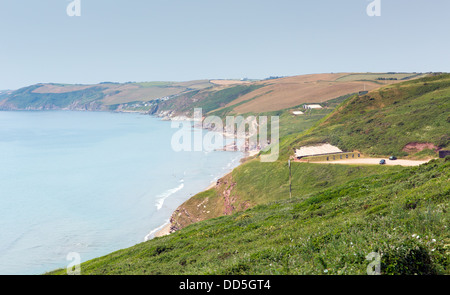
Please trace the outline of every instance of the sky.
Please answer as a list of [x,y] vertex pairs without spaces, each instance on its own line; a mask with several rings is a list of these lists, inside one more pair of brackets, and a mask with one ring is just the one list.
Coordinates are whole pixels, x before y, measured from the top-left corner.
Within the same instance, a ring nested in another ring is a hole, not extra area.
[[[14,89],[38,83],[92,84],[107,81],[119,82],[138,81],[184,81],[202,79],[217,79],[240,78],[262,79],[271,76],[283,76],[335,72],[424,72],[435,71],[450,72],[450,0],[299,0],[80,0],[80,16],[68,16],[67,7],[75,3],[70,0],[0,0],[0,89]],[[373,13],[380,11],[379,15],[369,16],[366,9],[370,5]]]

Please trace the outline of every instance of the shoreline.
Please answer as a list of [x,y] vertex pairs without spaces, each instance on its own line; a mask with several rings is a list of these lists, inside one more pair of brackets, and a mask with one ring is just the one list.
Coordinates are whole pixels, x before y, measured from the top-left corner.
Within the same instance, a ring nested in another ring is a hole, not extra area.
[[[153,230],[145,237],[145,241],[147,241],[155,238],[169,235],[174,232],[171,232],[171,218],[170,220]],[[167,121],[190,121],[195,123],[192,127],[204,130],[214,131],[207,127],[199,126],[199,124],[195,124],[196,121],[192,118],[189,118],[185,116],[179,116],[171,117],[167,115],[161,116],[153,114],[151,116]],[[220,177],[217,179],[221,179],[230,173],[236,168],[242,164],[241,160],[251,157],[255,156],[261,151],[259,149],[253,150],[243,151],[243,157],[239,159],[239,164],[235,167],[230,169]],[[211,189],[215,187],[217,183],[217,180],[213,180],[210,185],[189,198],[190,199],[194,196],[200,193]],[[234,138],[234,134],[230,134],[225,131],[221,131],[222,135],[226,138]],[[226,145],[223,151],[236,152],[236,150],[226,150]],[[175,211],[171,213],[170,219],[171,217]],[[182,205],[181,203],[177,208]]]
[[[145,242],[154,239],[154,238],[166,236],[171,234],[171,228],[172,224],[171,222],[171,218],[176,209],[170,214],[170,219],[160,226],[150,232],[145,238]],[[217,180],[213,181],[212,181],[210,185],[206,188],[193,195],[184,202],[186,202],[187,201],[196,195],[205,191],[212,189],[216,186],[217,182]],[[220,177],[217,179],[220,179],[224,177],[230,173],[236,168],[240,166],[242,164],[240,164],[235,167],[231,169],[224,174]],[[247,157],[244,157],[239,160],[246,158]],[[182,205],[181,203],[177,208]]]
[[168,235],[172,232],[170,232],[171,225],[170,221],[169,221],[164,224],[163,225],[160,229],[153,234],[153,237],[147,240],[150,240],[154,238],[161,237]]
[[[169,235],[172,233],[171,230],[172,223],[171,223],[170,219],[166,222],[149,233],[146,237],[145,241],[146,241],[159,237],[161,237]],[[205,191],[212,189],[216,186],[218,179],[220,179],[231,173],[234,169],[238,167],[242,164],[240,160],[257,155],[260,151],[251,151],[249,152],[244,152],[244,157],[243,157],[239,160],[240,162],[237,166],[229,170],[216,180],[211,182],[211,184],[207,187],[189,198],[188,200],[192,198],[194,196]],[[172,215],[175,211],[171,213],[171,217]],[[178,205],[181,206],[182,204]]]

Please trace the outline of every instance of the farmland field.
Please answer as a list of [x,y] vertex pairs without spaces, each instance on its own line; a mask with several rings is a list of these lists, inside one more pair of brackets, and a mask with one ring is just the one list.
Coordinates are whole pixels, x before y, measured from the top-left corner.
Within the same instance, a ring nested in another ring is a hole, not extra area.
[[241,113],[273,111],[289,108],[305,103],[321,103],[340,96],[365,90],[372,90],[381,86],[379,82],[373,81],[364,82],[358,81],[338,81],[336,80],[348,74],[323,74],[307,75],[284,78],[268,81],[257,82],[265,85],[265,86],[239,98],[227,105],[229,106],[248,101],[234,108],[235,113]]
[[[404,79],[406,80],[411,77],[412,78],[416,78],[424,76],[423,74],[419,73],[353,73],[355,74],[351,74],[343,76],[337,79],[336,81],[346,82],[347,81],[354,81],[373,80],[377,80],[378,78],[387,79],[395,79],[400,80]],[[386,82],[391,81],[393,80],[382,80],[379,82]]]

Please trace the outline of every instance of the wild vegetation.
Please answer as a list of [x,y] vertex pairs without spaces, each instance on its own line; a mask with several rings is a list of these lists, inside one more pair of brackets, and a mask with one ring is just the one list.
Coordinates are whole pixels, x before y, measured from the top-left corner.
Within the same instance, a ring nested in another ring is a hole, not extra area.
[[289,168],[287,162],[281,161],[270,163],[261,163],[257,158],[244,163],[235,169],[231,173],[220,179],[215,187],[194,196],[181,205],[172,216],[172,224],[175,228],[180,229],[198,221],[242,211],[257,205],[290,198],[290,190],[293,197],[305,196],[346,182],[353,179],[358,179],[362,177],[379,173],[399,171],[405,168],[398,166],[373,166],[327,165],[300,163],[292,163],[291,170],[292,181],[289,186]]

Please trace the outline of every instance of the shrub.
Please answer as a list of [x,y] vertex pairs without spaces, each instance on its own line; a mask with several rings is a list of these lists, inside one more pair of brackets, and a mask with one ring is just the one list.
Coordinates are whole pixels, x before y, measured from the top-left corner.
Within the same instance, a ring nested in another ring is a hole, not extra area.
[[437,272],[427,249],[414,240],[408,240],[398,245],[389,247],[387,251],[383,253],[381,261],[381,268],[382,274],[389,275],[435,275]]
[[236,263],[238,264],[233,265],[227,269],[224,270],[224,275],[243,275],[247,274],[247,273],[250,268],[251,267],[247,264],[243,262]]

